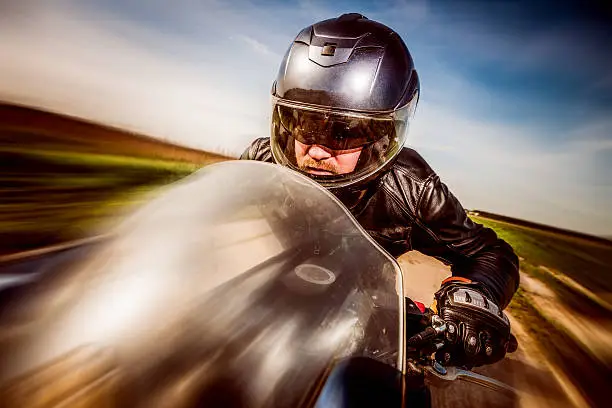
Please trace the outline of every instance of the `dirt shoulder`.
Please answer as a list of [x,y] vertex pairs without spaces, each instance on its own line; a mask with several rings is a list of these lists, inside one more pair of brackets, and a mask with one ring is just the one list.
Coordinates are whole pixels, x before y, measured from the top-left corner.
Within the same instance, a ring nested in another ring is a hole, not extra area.
[[[460,383],[454,383],[442,389],[432,389],[432,396],[434,407],[470,407],[477,406],[500,407],[561,407],[584,406],[584,401],[561,370],[545,358],[538,344],[530,335],[517,318],[511,315],[513,331],[519,340],[519,350],[501,362],[494,365],[476,369],[480,373],[498,379],[518,389],[521,394],[520,398],[512,399],[475,385]],[[432,303],[434,293],[439,287],[442,280],[451,275],[450,268],[434,258],[413,251],[398,258],[404,275],[404,283],[405,295],[427,305]]]

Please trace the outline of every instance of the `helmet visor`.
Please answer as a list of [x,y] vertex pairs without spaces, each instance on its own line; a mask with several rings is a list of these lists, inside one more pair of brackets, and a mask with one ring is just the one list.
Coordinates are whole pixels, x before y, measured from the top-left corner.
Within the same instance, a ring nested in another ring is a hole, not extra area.
[[364,179],[383,167],[399,153],[405,141],[410,117],[414,109],[412,103],[394,112],[380,114],[369,114],[300,105],[273,98],[271,138],[272,152],[277,162],[293,168],[315,179],[327,187],[340,187],[352,184]]

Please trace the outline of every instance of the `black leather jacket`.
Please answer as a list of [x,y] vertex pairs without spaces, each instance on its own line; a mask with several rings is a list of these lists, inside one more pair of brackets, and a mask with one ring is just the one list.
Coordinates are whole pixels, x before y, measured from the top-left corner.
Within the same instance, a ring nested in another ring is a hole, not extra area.
[[[498,305],[506,308],[519,284],[518,259],[510,245],[498,238],[494,231],[474,222],[468,218],[460,203],[420,155],[412,149],[404,148],[391,168],[377,181],[375,190],[368,194],[367,202],[357,211],[353,210],[353,214],[370,235],[393,256],[398,257],[408,251],[417,250],[451,265],[452,274],[479,282],[486,287]],[[270,138],[261,138],[254,141],[242,155],[241,159],[275,162],[270,151]]]

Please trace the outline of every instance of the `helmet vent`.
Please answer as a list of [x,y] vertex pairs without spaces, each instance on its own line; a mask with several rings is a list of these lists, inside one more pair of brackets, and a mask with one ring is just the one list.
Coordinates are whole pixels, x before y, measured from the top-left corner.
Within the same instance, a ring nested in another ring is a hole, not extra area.
[[335,54],[337,44],[333,43],[325,43],[323,47],[322,48],[321,55],[326,56],[334,56]]
[[339,22],[348,21],[354,21],[360,19],[366,19],[368,18],[364,16],[359,13],[346,13],[337,18]]

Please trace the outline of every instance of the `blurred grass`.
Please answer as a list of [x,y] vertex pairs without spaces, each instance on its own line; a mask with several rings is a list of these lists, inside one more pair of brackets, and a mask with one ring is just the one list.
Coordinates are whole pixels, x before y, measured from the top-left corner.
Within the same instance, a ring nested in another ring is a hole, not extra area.
[[89,235],[94,228],[110,220],[131,205],[140,202],[144,193],[177,180],[193,172],[207,163],[194,164],[178,161],[79,152],[46,150],[26,147],[0,146],[0,255],[35,248]]
[[133,205],[142,201],[144,194],[160,186],[173,182],[208,164],[229,159],[223,156],[171,144],[165,141],[63,115],[0,102],[0,255],[32,249],[89,236],[96,233],[98,228],[115,219]]
[[27,155],[32,159],[44,160],[48,164],[56,164],[60,166],[88,166],[94,169],[118,167],[149,169],[176,171],[186,171],[190,172],[199,167],[195,164],[181,161],[176,161],[115,155],[65,151],[46,150],[29,148],[0,147],[0,152],[5,153],[12,153],[21,156],[20,159],[28,160]]
[[612,292],[612,242],[608,245],[557,233],[539,230],[476,216],[469,216],[476,222],[495,230],[498,235],[512,246],[517,254],[525,260],[520,263],[523,269],[538,278],[547,280],[550,285],[557,285],[542,271],[538,271],[540,265],[559,271],[594,293],[607,298]]

